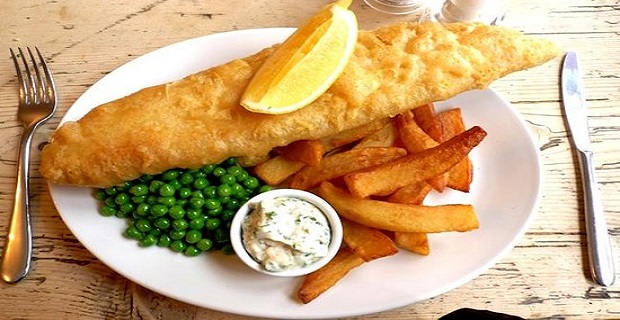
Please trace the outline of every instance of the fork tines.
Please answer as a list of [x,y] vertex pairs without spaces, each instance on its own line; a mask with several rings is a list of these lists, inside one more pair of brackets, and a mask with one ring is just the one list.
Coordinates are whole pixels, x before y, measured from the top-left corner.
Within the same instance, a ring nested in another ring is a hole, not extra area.
[[[42,103],[53,103],[55,99],[54,81],[51,73],[42,55],[37,47],[33,48],[39,60],[36,59],[31,48],[27,46],[26,51],[32,64],[28,63],[25,52],[22,48],[18,48],[18,55],[10,47],[9,49],[16,69],[19,86],[19,94],[20,102],[27,105]],[[40,71],[39,64],[42,67],[43,75]],[[24,67],[20,67],[20,59]]]

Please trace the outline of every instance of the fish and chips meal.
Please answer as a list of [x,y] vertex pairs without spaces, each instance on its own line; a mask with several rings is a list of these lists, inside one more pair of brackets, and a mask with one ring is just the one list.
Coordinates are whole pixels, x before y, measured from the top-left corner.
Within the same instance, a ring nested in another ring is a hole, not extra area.
[[[126,235],[139,241],[143,246],[158,245],[192,256],[204,251],[226,248],[225,229],[237,207],[254,194],[273,188],[284,187],[311,191],[329,202],[339,212],[344,228],[344,241],[338,254],[327,265],[303,279],[297,295],[302,303],[309,303],[335,284],[353,269],[377,259],[405,251],[424,256],[431,253],[428,234],[444,232],[466,232],[480,227],[472,204],[425,205],[424,200],[430,191],[442,192],[447,188],[469,193],[473,177],[473,164],[468,154],[488,135],[482,127],[467,126],[458,106],[439,112],[433,103],[449,99],[465,91],[485,88],[495,80],[511,73],[540,65],[558,56],[561,50],[550,41],[525,35],[509,28],[472,23],[427,23],[395,23],[370,31],[359,30],[354,49],[346,65],[330,87],[310,103],[293,111],[275,114],[253,112],[243,107],[240,101],[253,76],[280,46],[276,45],[247,57],[222,64],[175,81],[146,88],[122,98],[97,106],[79,120],[61,124],[41,153],[41,174],[51,183],[97,188],[96,198],[103,202],[102,214],[132,218]],[[219,232],[215,240],[209,239],[215,229]]]

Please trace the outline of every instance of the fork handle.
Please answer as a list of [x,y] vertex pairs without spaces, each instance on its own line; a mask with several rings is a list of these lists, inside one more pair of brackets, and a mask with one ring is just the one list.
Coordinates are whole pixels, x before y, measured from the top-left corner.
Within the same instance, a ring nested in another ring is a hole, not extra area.
[[8,236],[6,241],[4,253],[0,265],[0,274],[3,280],[8,283],[14,283],[22,279],[29,272],[32,255],[32,231],[30,218],[29,201],[28,197],[29,193],[29,164],[31,143],[34,130],[34,126],[28,126],[24,130],[20,144],[20,150],[17,163],[18,169],[14,205],[11,217]]

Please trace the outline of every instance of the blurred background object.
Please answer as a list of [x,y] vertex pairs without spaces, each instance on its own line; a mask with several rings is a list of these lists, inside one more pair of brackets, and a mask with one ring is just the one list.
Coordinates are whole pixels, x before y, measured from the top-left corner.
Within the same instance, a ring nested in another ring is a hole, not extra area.
[[432,7],[432,3],[436,3],[441,1],[433,0],[364,0],[365,3],[371,7],[376,10],[384,13],[395,14],[415,14],[422,15],[426,12],[430,13],[430,8]]
[[433,15],[433,19],[442,22],[480,22],[492,25],[498,24],[504,19],[505,11],[505,5],[504,0],[446,0],[438,12]]

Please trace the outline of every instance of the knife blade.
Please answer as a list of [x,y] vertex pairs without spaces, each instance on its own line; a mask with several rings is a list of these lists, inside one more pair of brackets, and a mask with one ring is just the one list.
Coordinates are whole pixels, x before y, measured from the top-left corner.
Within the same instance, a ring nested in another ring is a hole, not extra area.
[[590,139],[584,85],[580,74],[576,52],[571,51],[566,54],[563,63],[561,82],[563,105],[573,144],[577,151],[583,187],[583,193],[587,248],[590,271],[595,282],[603,286],[611,286],[615,279],[615,271],[611,246],[600,194],[595,176],[594,157]]

